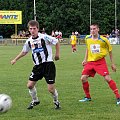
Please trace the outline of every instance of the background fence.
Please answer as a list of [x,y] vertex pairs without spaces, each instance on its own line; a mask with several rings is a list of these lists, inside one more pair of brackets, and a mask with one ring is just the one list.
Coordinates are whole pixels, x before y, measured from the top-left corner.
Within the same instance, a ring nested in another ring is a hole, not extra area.
[[[27,39],[28,38],[3,38],[5,39],[0,39],[0,45],[23,45]],[[109,38],[110,43],[116,45],[114,44],[119,45],[120,43],[120,36],[115,38],[110,37],[112,38]],[[59,40],[61,45],[69,45],[70,43],[70,38],[64,38]],[[77,40],[77,44],[80,45],[86,44],[85,43],[85,42],[84,38],[78,38]]]

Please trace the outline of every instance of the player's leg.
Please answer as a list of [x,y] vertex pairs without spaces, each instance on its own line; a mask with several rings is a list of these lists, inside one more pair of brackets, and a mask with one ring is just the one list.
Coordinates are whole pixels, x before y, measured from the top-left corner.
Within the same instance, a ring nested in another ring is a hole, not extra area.
[[58,93],[56,89],[55,88],[55,82],[56,72],[56,68],[54,62],[49,62],[44,64],[44,68],[45,72],[44,70],[44,76],[46,80],[48,87],[48,91],[52,94],[54,105],[55,103],[55,107],[56,109],[60,108],[60,102],[58,100]]
[[28,107],[26,108],[28,109],[32,109],[32,108],[40,103],[39,99],[38,101],[36,86],[35,88],[36,81],[30,81],[29,79],[27,86],[29,90],[29,93],[32,99],[32,100]]
[[28,107],[28,109],[32,109],[32,108],[40,103],[39,99],[38,101],[36,86],[35,88],[36,83],[40,78],[41,80],[43,76],[42,73],[42,69],[43,65],[42,64],[38,66],[34,66],[29,78],[27,85],[28,89],[29,89],[29,93],[32,99],[32,101]]
[[75,43],[73,50],[75,53],[77,51],[76,46],[76,45]]
[[29,94],[31,95],[33,101],[38,101],[37,93],[36,86],[35,88],[36,81],[30,81],[29,79],[27,86],[29,90]]
[[120,96],[119,91],[116,84],[114,80],[111,79],[110,75],[108,75],[104,76],[104,77],[108,84],[111,89],[115,95],[117,100],[117,104],[120,104]]
[[[120,95],[117,87],[115,81],[114,83],[114,79],[113,81],[111,77],[110,77],[107,65],[105,59],[102,59],[99,61],[99,65],[95,67],[96,72],[102,76],[103,76],[106,81],[111,89],[115,95],[117,99],[118,103],[117,101],[117,104],[120,104]],[[101,63],[101,64],[100,65],[100,63]]]
[[58,101],[58,93],[56,89],[55,88],[54,84],[48,84],[48,90],[52,95],[54,101]]
[[91,101],[91,99],[90,92],[88,79],[89,75],[82,75],[81,78],[83,89],[85,94],[85,98],[84,98],[78,101],[83,102]]
[[51,94],[53,98],[53,101],[55,105],[55,109],[59,109],[60,107],[60,103],[58,99],[58,93],[56,89],[55,90],[55,85],[53,84],[48,84],[48,90]]
[[72,54],[74,51],[74,45],[72,43],[71,47],[72,45]]
[[88,77],[94,77],[96,73],[96,70],[95,72],[93,68],[94,64],[92,63],[91,65],[91,62],[89,62],[84,66],[84,70],[83,68],[81,79],[83,88],[85,94],[85,98],[81,100],[78,101],[82,102],[91,101],[90,88],[88,80]]

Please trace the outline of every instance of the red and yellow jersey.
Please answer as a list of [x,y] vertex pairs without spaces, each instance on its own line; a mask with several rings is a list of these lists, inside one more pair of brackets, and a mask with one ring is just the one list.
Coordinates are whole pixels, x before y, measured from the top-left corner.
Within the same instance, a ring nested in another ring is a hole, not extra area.
[[100,35],[99,36],[97,40],[93,40],[91,35],[87,35],[85,39],[86,45],[87,45],[88,53],[88,57],[87,61],[96,61],[103,58],[104,57],[108,54],[108,52],[112,51],[112,47],[109,42],[108,39]]
[[76,35],[71,35],[70,39],[71,41],[71,45],[75,45],[77,43],[77,39]]

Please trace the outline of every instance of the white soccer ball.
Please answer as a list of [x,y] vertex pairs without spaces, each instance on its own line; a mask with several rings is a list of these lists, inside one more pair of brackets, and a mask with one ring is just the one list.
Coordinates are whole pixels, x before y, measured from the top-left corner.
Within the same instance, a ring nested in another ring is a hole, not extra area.
[[5,94],[0,94],[0,113],[3,113],[8,111],[12,106],[12,100],[10,96]]

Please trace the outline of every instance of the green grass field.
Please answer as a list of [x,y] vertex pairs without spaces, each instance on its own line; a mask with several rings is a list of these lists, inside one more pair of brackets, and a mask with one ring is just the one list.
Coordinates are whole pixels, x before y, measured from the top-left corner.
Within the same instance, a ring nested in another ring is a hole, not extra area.
[[[89,79],[91,91],[92,101],[85,103],[81,103],[80,104],[78,100],[84,97],[82,86],[80,80],[81,72],[83,68],[81,64],[84,57],[85,50],[85,46],[81,45],[77,46],[79,52],[75,53],[71,53],[71,46],[67,45],[61,45],[61,51],[60,60],[55,62],[57,70],[56,87],[59,93],[59,101],[60,99],[62,110],[55,110],[52,100],[53,101],[51,96],[48,92],[46,83],[44,79],[42,81],[38,81],[37,87],[38,93],[38,97],[40,98],[41,104],[33,109],[28,111],[26,108],[31,100],[31,98],[29,95],[28,90],[26,86],[28,77],[31,71],[33,65],[31,58],[31,54],[29,54],[25,57],[20,60],[13,66],[10,63],[11,59],[15,57],[21,50],[23,46],[0,46],[0,93],[5,93],[11,96],[13,101],[13,105],[11,109],[6,113],[0,115],[0,120],[120,120],[120,106],[117,106],[115,96],[109,88],[107,84],[101,76],[97,75],[93,78]],[[119,89],[120,89],[120,53],[119,55],[120,46],[116,44],[113,48],[114,59],[117,66],[117,72],[114,74],[110,68],[110,62],[109,57],[106,58],[108,63],[110,72],[112,77],[116,82]]]

